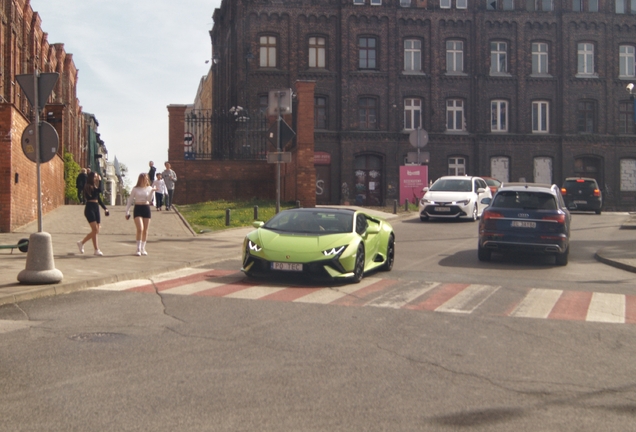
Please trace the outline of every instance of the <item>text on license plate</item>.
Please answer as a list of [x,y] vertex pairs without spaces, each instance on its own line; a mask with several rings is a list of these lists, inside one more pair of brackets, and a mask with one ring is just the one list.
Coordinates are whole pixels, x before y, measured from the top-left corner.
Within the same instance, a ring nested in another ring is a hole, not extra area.
[[587,201],[585,200],[575,200],[574,203],[577,204],[587,204]]
[[439,212],[450,212],[450,207],[436,207],[436,211]]
[[303,265],[301,264],[295,263],[273,262],[271,263],[271,267],[273,270],[290,271],[303,271]]
[[536,228],[536,222],[524,221],[512,221],[511,227],[527,228]]

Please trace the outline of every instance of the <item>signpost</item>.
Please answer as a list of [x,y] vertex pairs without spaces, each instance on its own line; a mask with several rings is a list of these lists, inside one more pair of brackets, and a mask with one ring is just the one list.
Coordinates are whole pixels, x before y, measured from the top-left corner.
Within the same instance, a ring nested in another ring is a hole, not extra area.
[[22,146],[25,156],[36,163],[37,182],[38,232],[30,235],[26,268],[18,274],[18,281],[27,284],[43,284],[60,282],[64,276],[54,265],[52,243],[50,234],[43,232],[42,219],[41,163],[50,161],[56,153],[59,145],[59,139],[56,131],[51,125],[45,122],[40,122],[40,114],[59,77],[59,73],[46,73],[42,74],[36,69],[32,75],[16,75],[16,79],[33,108],[34,112],[34,122],[27,127],[22,136]]
[[[284,121],[282,117],[282,113],[289,114],[292,112],[292,89],[284,89],[282,90],[273,90],[269,92],[268,103],[268,113],[271,115],[276,113],[278,117],[274,132],[274,124],[270,129],[268,135],[268,139],[275,145],[277,150],[272,157],[273,160],[270,162],[270,153],[268,153],[268,162],[271,163],[276,163],[276,215],[280,210],[280,189],[281,177],[280,164],[291,161],[291,153],[283,159],[282,147],[294,138],[295,133]],[[287,141],[282,142],[283,138]]]
[[428,136],[428,132],[420,127],[411,132],[409,135],[409,141],[413,147],[417,147],[417,164],[420,165],[420,149],[426,146],[428,142],[429,137]]

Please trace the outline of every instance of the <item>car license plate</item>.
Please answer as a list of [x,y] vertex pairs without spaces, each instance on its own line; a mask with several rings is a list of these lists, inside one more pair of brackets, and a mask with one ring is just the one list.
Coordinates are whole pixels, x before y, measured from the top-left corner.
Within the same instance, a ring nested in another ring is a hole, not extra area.
[[585,200],[574,200],[574,203],[577,204],[587,204],[587,201]]
[[512,221],[511,227],[527,228],[536,228],[536,222],[524,221]]
[[276,262],[272,262],[270,267],[274,270],[287,271],[298,271],[302,272],[303,270],[303,266],[302,264],[292,263]]
[[450,212],[450,207],[437,207],[436,210],[438,212]]

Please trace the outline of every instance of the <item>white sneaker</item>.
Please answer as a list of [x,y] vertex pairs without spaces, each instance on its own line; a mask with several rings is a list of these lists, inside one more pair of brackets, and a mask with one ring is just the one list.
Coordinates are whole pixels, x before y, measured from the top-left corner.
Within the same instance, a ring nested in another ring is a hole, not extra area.
[[142,253],[139,249],[136,253],[136,256],[141,256]]
[[78,241],[77,244],[79,251],[82,254],[84,254],[84,249],[82,241]]
[[141,251],[141,254],[145,256],[148,255],[148,254],[145,249]]
[[103,256],[103,254],[98,248],[96,251],[95,249],[94,255],[97,256]]

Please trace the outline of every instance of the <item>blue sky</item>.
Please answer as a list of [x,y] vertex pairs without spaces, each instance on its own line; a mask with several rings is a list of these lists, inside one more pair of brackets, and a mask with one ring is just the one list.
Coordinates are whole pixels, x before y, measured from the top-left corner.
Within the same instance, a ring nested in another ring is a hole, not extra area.
[[168,104],[192,104],[200,81],[209,71],[211,51],[209,32],[213,25],[212,15],[222,0],[31,0],[31,6],[41,17],[43,31],[47,33],[49,43],[63,43],[67,53],[73,54],[74,63],[79,70],[77,96],[84,111],[95,115],[99,123],[99,132],[108,150],[110,162],[116,158],[129,168],[131,178],[136,179],[139,172],[148,172],[148,161],[153,160],[158,169],[163,169],[163,163],[167,160],[168,138]]

